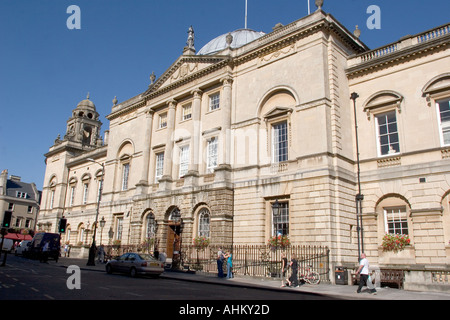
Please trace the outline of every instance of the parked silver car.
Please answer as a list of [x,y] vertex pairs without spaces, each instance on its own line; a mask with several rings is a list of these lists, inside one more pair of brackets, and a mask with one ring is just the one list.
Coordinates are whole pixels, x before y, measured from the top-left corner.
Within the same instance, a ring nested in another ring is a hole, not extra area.
[[153,256],[149,254],[133,253],[126,253],[121,256],[115,259],[110,260],[106,265],[106,271],[109,275],[113,272],[117,272],[128,273],[132,278],[139,274],[152,275],[158,276],[164,272],[164,266],[162,262],[157,260]]

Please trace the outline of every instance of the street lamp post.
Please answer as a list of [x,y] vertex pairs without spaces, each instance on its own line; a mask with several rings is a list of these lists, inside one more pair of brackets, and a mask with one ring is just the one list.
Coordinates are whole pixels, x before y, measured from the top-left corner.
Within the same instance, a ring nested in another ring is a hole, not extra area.
[[[273,222],[274,222],[273,225],[275,225],[275,231],[274,229],[275,235],[275,241],[276,245],[275,247],[277,250],[278,246],[278,219],[280,211],[281,206],[277,198],[273,204],[272,204]],[[277,223],[275,223],[275,219],[277,219]]]
[[353,100],[354,113],[355,123],[356,151],[357,159],[357,178],[358,192],[355,197],[356,212],[357,226],[358,250],[358,261],[361,257],[361,253],[364,252],[363,228],[362,207],[362,201],[364,200],[364,196],[361,192],[360,171],[360,157],[359,148],[358,131],[358,127],[356,105],[356,100],[359,96],[355,91],[351,95],[350,99]]
[[103,229],[105,225],[106,222],[103,216],[101,220],[100,219],[101,234],[100,244],[102,244],[102,239]]
[[104,175],[104,165],[105,164],[96,162],[93,158],[88,158],[87,160],[98,164],[102,167],[100,184],[99,191],[98,199],[97,201],[96,216],[94,224],[94,228],[92,242],[91,246],[89,250],[89,255],[87,265],[90,266],[95,266],[95,257],[96,245],[95,243],[97,226],[98,222],[99,208],[102,194]]
[[[175,208],[172,213],[172,219],[175,224],[174,229],[175,236],[174,238],[173,251],[174,251],[172,259],[173,261],[172,265],[172,269],[175,269],[181,267],[181,242],[182,236],[183,222],[181,216],[180,210],[177,208]],[[175,255],[177,240],[179,244],[178,257],[176,263],[174,263],[175,258],[174,260]],[[179,239],[176,239],[178,235]]]

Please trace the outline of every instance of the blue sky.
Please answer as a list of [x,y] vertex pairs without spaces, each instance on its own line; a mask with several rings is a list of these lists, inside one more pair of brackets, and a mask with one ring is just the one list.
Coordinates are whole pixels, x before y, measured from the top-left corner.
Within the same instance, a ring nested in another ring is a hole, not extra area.
[[[65,136],[66,122],[79,101],[85,99],[88,92],[101,116],[102,132],[110,126],[105,117],[110,113],[114,96],[123,101],[145,91],[150,82],[149,77],[153,70],[158,77],[181,55],[187,39],[187,30],[192,24],[195,31],[195,46],[197,51],[210,40],[222,34],[244,27],[245,0],[218,1],[214,0],[69,0],[0,0],[0,171],[7,168],[10,174],[21,176],[23,181],[36,183],[38,189],[42,189],[45,170],[44,154],[49,150],[58,134]],[[418,33],[449,22],[450,1],[446,0],[324,0],[324,11],[331,14],[352,32],[357,24],[362,31],[361,40],[372,49],[398,40],[405,35]],[[276,23],[288,24],[307,15],[307,0],[248,0],[248,28],[268,33]],[[81,29],[68,30],[66,22],[71,15],[66,12],[69,5],[77,5],[81,11]],[[369,5],[377,5],[381,10],[381,29],[368,29],[366,23],[371,14],[366,13]],[[315,10],[314,0],[310,0],[311,10]]]

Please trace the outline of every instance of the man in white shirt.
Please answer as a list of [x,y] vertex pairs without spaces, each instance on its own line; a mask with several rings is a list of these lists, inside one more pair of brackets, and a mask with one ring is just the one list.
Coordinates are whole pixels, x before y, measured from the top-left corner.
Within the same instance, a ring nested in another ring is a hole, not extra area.
[[360,277],[359,286],[357,290],[357,293],[361,293],[361,288],[365,285],[369,288],[370,292],[371,293],[375,294],[376,293],[376,289],[374,288],[370,289],[369,286],[368,282],[369,274],[369,263],[366,257],[365,253],[362,253],[359,267],[356,273],[356,274],[360,273]]

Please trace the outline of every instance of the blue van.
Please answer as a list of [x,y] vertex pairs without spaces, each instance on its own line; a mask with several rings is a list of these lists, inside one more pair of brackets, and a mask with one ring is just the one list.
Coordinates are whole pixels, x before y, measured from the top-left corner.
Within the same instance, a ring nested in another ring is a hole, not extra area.
[[53,259],[57,262],[59,258],[60,254],[60,235],[56,233],[37,233],[32,240],[26,253],[25,257],[33,259],[37,259],[42,260],[43,256],[43,249],[46,242],[49,242],[49,247],[47,253],[46,252],[47,257],[45,258]]

